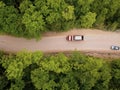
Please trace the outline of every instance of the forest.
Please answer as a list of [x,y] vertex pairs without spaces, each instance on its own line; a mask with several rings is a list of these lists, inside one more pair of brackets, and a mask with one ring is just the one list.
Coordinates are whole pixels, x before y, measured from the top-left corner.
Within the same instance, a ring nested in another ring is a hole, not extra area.
[[45,54],[39,51],[34,52],[24,51],[19,52],[16,54],[7,54],[1,51],[0,54],[0,90],[120,90],[120,59],[114,59],[111,61],[100,58],[84,55],[81,53],[77,51],[75,51],[69,55],[66,55],[62,53],[60,53],[53,55]]
[[[34,52],[24,51],[19,52],[15,54],[9,53],[10,54],[0,51],[0,90],[120,90],[120,59],[114,59],[111,61],[105,59],[84,55],[79,52],[73,52],[70,56],[60,53],[53,55],[46,55],[45,53],[38,51]],[[120,0],[0,0],[0,34],[6,34],[15,36],[20,37],[33,38],[37,38],[41,37],[42,33],[50,31],[60,32],[67,31],[74,28],[94,28],[111,31],[114,31],[120,28]]]
[[119,28],[120,28],[120,0],[0,0],[0,33],[23,37],[32,38],[39,38],[43,32],[52,31],[65,31],[69,30],[73,28],[96,28],[106,30],[113,31]]

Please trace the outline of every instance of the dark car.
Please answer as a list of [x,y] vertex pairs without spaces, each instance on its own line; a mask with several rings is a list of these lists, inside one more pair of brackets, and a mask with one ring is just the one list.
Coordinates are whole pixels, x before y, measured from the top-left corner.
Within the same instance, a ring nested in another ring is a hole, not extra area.
[[84,40],[84,36],[82,35],[68,35],[66,38],[66,40],[71,41],[80,41]]
[[120,48],[119,46],[116,46],[112,45],[111,48],[113,50],[119,50]]

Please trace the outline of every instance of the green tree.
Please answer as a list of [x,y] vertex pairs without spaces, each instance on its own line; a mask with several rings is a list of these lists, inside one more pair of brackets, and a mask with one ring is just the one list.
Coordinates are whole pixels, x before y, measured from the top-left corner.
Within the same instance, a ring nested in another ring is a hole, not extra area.
[[118,59],[119,60],[115,60],[111,62],[111,70],[112,78],[110,84],[110,89],[113,90],[119,90],[120,88],[120,60]]
[[39,68],[32,71],[31,75],[31,79],[34,85],[37,89],[41,89],[45,90],[47,89],[52,90],[59,87],[59,80],[61,79],[60,77],[66,73],[70,71],[70,67],[68,62],[68,58],[62,54],[59,54],[55,56],[51,56],[43,59],[44,60],[39,63]]
[[[8,79],[4,76],[4,74],[3,74],[2,75],[0,74],[0,90],[5,90],[5,88],[7,89],[9,86],[8,86],[8,83],[9,83]],[[1,69],[1,68],[0,68]],[[1,70],[0,71],[1,71]]]
[[[41,1],[35,0],[35,4],[38,11],[39,10],[41,12],[44,17],[44,19],[46,24],[46,28],[49,30],[62,30],[67,29],[69,28],[71,24],[70,22],[73,20],[74,20],[74,7],[70,5],[69,5],[64,1],[66,0],[56,0],[58,1],[54,0],[47,0]],[[65,24],[67,25],[64,25]]]
[[111,73],[111,69],[108,63],[107,62],[102,64],[104,65],[100,68],[98,72],[99,72],[99,78],[92,89],[93,90],[109,90],[109,83],[111,79],[111,76],[112,78],[110,71]]
[[111,0],[108,7],[109,8],[107,17],[105,18],[110,18],[108,19],[113,18],[114,18],[114,16],[116,12],[118,13],[120,13],[116,11],[120,8],[120,1],[118,0],[113,1],[115,0]]
[[76,79],[77,78],[73,76],[75,76],[73,72],[72,74],[73,71],[72,70],[65,75],[61,77],[60,76],[59,86],[60,90],[79,90],[80,88],[78,83]]
[[[88,28],[84,26],[86,25],[82,25],[83,24],[88,23],[86,21],[84,22],[83,23],[84,19],[83,21],[82,19],[82,23],[81,20],[84,16],[88,16],[86,15],[91,12],[92,14],[92,11],[90,11],[90,7],[94,0],[72,0],[75,10],[74,13],[75,11],[75,23],[76,27],[81,28],[81,26],[85,27],[83,28]],[[93,13],[92,16],[93,17],[94,17]],[[72,3],[70,2],[69,2],[70,4]],[[89,18],[89,20],[90,20],[90,19]],[[93,21],[94,21],[94,20],[93,19]],[[88,20],[88,22],[89,22],[89,21]]]
[[18,53],[14,56],[15,55],[10,55],[6,57],[6,56],[3,57],[1,62],[3,67],[6,69],[6,76],[8,79],[9,80],[13,81],[11,82],[11,86],[10,90],[17,90],[15,89],[19,90],[22,90],[24,88],[25,84],[23,80],[22,79],[25,73],[24,70],[32,64],[36,63],[36,64],[40,62],[38,61],[40,61],[42,57],[42,53],[40,52],[35,52],[33,53],[25,51],[23,51]]
[[89,28],[92,27],[93,23],[96,21],[95,17],[96,19],[96,14],[91,12],[88,12],[85,16],[81,16],[81,22],[80,20],[81,24],[81,27],[85,28]]
[[2,57],[3,57],[5,53],[2,51],[0,51],[0,90],[4,90],[8,88],[9,88],[9,84],[8,86],[9,82],[6,76],[5,75],[5,70],[2,66]]
[[74,18],[74,7],[72,6],[68,6],[65,11],[62,12],[62,15],[65,20],[69,20]]
[[19,27],[20,23],[19,25],[19,16],[17,10],[12,6],[6,6],[1,0],[0,2],[0,28],[1,32],[5,32],[6,33],[15,35],[18,34],[20,28]]
[[40,11],[37,11],[36,8],[30,1],[26,0],[22,2],[20,6],[20,9],[23,14],[22,19],[22,23],[23,23],[25,27],[25,32],[24,30],[25,35],[27,35],[29,37],[39,37],[40,33],[44,31],[45,31],[45,23],[43,19],[43,16]]
[[120,1],[119,0],[113,1],[115,0],[111,0],[111,1],[108,7],[109,8],[108,13],[106,19],[107,27],[109,28],[106,28],[113,31],[116,30],[118,27],[119,29],[119,23],[120,25],[119,19],[120,15],[119,10],[120,12]]
[[115,15],[117,16],[115,17],[119,19],[117,21],[118,23],[118,28],[120,28],[120,7]]
[[79,13],[79,16],[80,14],[83,15],[89,12],[90,10],[90,6],[93,2],[95,0],[77,0],[77,5],[79,6],[76,6],[76,11],[77,13],[75,14]]
[[25,0],[21,2],[19,7],[21,14],[24,14],[27,9],[29,9],[32,4],[33,3],[29,0]]
[[62,73],[63,72],[64,73],[69,71],[70,69],[69,62],[68,64],[68,59],[65,55],[61,54],[56,55],[58,56],[52,56],[50,57],[46,60],[40,63],[41,67],[45,70],[52,71],[58,73]]
[[23,90],[23,89],[25,85],[23,80],[19,79],[20,80],[15,80],[12,84],[11,82],[11,86],[9,90]]
[[14,90],[36,90],[34,89],[43,90],[91,90],[119,90],[120,86],[120,60],[115,60],[111,62],[107,62],[102,59],[84,55],[78,52],[74,52],[73,54],[66,57],[63,53],[58,54],[54,55],[46,56],[43,57],[43,55],[40,51],[34,52],[23,51],[16,54],[17,55],[9,54],[9,55],[2,52],[0,52],[0,90],[9,90],[7,89]]
[[37,68],[39,69],[34,69],[36,70],[32,71],[31,75],[31,79],[33,83],[37,89],[47,90],[50,89],[48,90],[53,90],[56,85],[57,85],[53,79],[54,78],[50,79],[48,71],[45,71],[41,68]]
[[[71,66],[73,73],[74,77],[79,81],[77,81],[81,90],[90,90],[94,89],[94,88],[96,85],[97,83],[98,87],[101,86],[101,88],[99,89],[100,88],[95,88],[95,90],[98,89],[96,90],[101,90],[101,89],[106,90],[108,89],[108,85],[111,77],[110,74],[110,70],[108,66],[105,67],[107,69],[104,69],[104,64],[103,60],[98,58],[88,57],[90,56],[85,56],[81,54],[77,53],[74,53],[71,58],[70,60],[71,64]],[[99,82],[100,81],[102,82]]]
[[95,12],[97,16],[96,15],[96,19],[95,26],[96,26],[101,29],[106,28],[104,27],[106,23],[105,23],[107,16],[109,8],[108,7],[110,4],[110,0],[94,0],[94,1],[91,5],[91,11]]

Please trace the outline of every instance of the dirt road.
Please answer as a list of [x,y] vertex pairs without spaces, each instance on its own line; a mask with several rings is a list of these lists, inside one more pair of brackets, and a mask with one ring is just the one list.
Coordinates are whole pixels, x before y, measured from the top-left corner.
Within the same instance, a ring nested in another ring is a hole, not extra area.
[[[22,38],[18,38],[10,36],[5,35],[1,35],[0,38],[0,50],[2,50],[10,52],[17,52],[22,50],[25,49],[32,51],[40,50],[44,52],[48,52],[65,51],[72,50],[89,51],[94,51],[111,52],[120,53],[120,50],[116,51],[110,49],[111,44],[112,45],[115,45],[120,46],[120,33],[112,32],[108,32],[97,30],[73,30],[68,32],[57,34],[59,33],[45,34],[44,35],[41,40],[37,41],[34,39],[29,40]],[[84,35],[85,39],[84,41],[76,41],[70,42],[66,41],[66,35],[70,35],[68,34],[72,35],[75,34],[79,35],[80,34]]]

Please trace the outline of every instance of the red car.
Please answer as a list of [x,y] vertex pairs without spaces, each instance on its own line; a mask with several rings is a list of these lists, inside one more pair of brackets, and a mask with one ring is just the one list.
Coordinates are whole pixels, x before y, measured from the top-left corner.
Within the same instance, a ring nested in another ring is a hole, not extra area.
[[82,35],[68,35],[66,38],[67,41],[80,41],[84,40],[84,36]]

